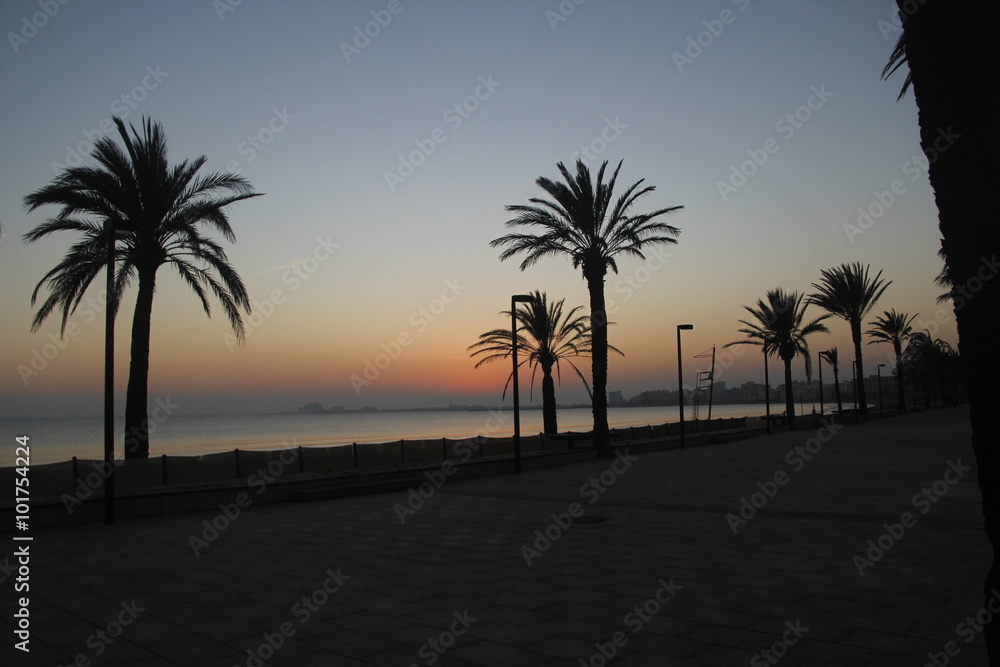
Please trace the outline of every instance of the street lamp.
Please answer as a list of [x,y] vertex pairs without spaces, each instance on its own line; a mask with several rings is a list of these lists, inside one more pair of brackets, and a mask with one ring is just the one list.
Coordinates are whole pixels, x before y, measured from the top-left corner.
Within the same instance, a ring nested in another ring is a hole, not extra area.
[[678,370],[679,401],[680,415],[680,424],[681,448],[685,448],[684,406],[683,399],[682,363],[681,346],[681,330],[691,330],[694,328],[692,324],[678,324],[677,329]]
[[884,411],[882,395],[881,384],[881,368],[885,366],[884,362],[877,365],[878,385],[878,390],[880,413],[880,418],[884,418]]
[[513,395],[513,404],[514,426],[513,442],[515,461],[515,473],[521,473],[521,454],[520,431],[519,404],[518,368],[517,351],[517,321],[516,304],[530,302],[533,298],[529,295],[512,295],[511,300],[512,334],[512,355]]
[[135,227],[129,222],[107,220],[105,224],[107,246],[106,319],[104,415],[104,461],[107,476],[104,483],[105,497],[105,524],[113,524],[115,519],[115,506],[114,417],[114,302],[115,290],[114,277],[116,240],[127,236],[135,231]]

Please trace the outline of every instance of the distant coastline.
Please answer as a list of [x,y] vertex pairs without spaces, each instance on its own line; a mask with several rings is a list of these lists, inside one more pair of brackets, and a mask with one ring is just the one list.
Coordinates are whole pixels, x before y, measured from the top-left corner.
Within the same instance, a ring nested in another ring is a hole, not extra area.
[[[435,412],[485,412],[502,408],[476,404],[468,405],[456,405],[429,407],[380,408],[374,406],[368,406],[360,408],[346,408],[342,406],[334,406],[324,409],[320,403],[310,403],[291,412],[285,412],[279,414],[357,414],[390,413]],[[570,409],[591,408],[590,404],[569,404],[565,405],[557,405],[558,409]],[[520,410],[541,410],[541,405],[521,405]]]
[[[333,406],[326,408],[315,402],[300,407],[295,411],[283,412],[278,414],[359,414],[387,413],[440,412],[485,412],[491,410],[501,410],[501,406],[493,407],[475,404],[467,404],[431,407],[410,407],[380,408],[376,406],[367,406],[360,408],[348,408],[341,406]],[[625,408],[658,407],[674,407],[679,405],[675,391],[671,397],[668,391],[658,392],[645,392],[627,401],[619,403],[609,402],[609,407]],[[715,405],[764,405],[766,401],[717,399],[711,402]],[[556,409],[589,409],[593,406],[589,403],[558,404]],[[519,406],[522,411],[541,410],[542,406],[538,404]],[[685,405],[690,408],[693,404],[690,397],[685,397]],[[772,397],[772,405],[784,400],[780,397]],[[708,405],[708,400],[702,399],[702,406]]]

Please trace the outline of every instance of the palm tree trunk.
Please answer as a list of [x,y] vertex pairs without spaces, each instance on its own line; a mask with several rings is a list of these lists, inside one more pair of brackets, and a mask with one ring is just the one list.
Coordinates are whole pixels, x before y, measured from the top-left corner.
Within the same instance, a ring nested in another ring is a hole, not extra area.
[[[972,437],[986,533],[993,546],[993,563],[983,585],[986,601],[1000,584],[1000,452],[996,415],[1000,413],[1000,392],[995,381],[1000,372],[1000,328],[995,326],[995,313],[1000,311],[1000,281],[995,276],[995,255],[1000,249],[1000,227],[996,223],[996,157],[1000,152],[996,91],[1000,82],[1000,70],[996,69],[995,42],[1000,23],[1000,7],[995,1],[975,0],[959,3],[946,0],[927,0],[905,21],[906,50],[919,116],[921,144],[929,158],[928,172],[939,212],[939,225],[949,275],[955,288],[966,289],[978,284],[982,288],[956,308],[960,358],[966,371]],[[986,623],[983,632],[991,664],[1000,664],[1000,622]],[[940,151],[944,132],[954,138],[953,144]],[[983,269],[990,271],[991,280],[982,280]],[[897,0],[902,11],[910,0]]]
[[149,458],[149,433],[147,419],[149,360],[150,350],[151,313],[153,300],[155,275],[149,275],[140,271],[138,293],[132,326],[130,371],[127,387],[125,418],[125,459]]
[[614,455],[611,448],[607,415],[608,321],[606,312],[604,288],[604,269],[599,270],[584,271],[589,291],[591,327],[592,331],[592,410],[594,422],[593,433],[594,444],[600,458],[608,458]]
[[901,348],[901,344],[897,343],[894,346],[894,350],[896,358],[896,377],[898,400],[898,409],[900,414],[905,413],[905,401],[904,392],[903,367],[901,361],[902,352]]
[[552,374],[552,366],[543,367],[542,390],[543,429],[545,434],[551,435],[558,434],[556,401],[555,392],[555,386]]
[[787,423],[793,423],[795,419],[794,404],[794,398],[792,386],[792,373],[791,368],[792,358],[787,359],[783,359],[784,363],[785,391]]
[[842,417],[843,413],[841,390],[839,380],[839,371],[838,367],[834,364],[834,375],[835,393],[837,402],[838,410],[838,415]]
[[858,394],[859,409],[863,418],[867,419],[869,415],[866,396],[863,370],[861,325],[860,321],[856,323],[851,322],[852,339],[854,344],[855,352]]

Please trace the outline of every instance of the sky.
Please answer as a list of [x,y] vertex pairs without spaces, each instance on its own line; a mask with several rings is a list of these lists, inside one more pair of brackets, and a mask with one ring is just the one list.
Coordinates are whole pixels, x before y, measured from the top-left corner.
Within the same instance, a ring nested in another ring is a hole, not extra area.
[[[683,340],[687,382],[706,363],[693,355],[736,340],[744,308],[776,286],[808,293],[823,269],[858,260],[893,282],[875,309],[919,313],[915,325],[955,344],[954,314],[940,303],[937,214],[921,154],[913,95],[896,100],[903,74],[885,83],[879,75],[899,34],[893,2],[714,0],[682,1],[596,0],[460,2],[456,0],[80,2],[12,0],[0,4],[0,83],[6,94],[0,119],[0,276],[0,417],[101,414],[104,330],[102,281],[95,281],[64,338],[54,317],[32,334],[31,290],[76,239],[63,233],[26,246],[20,237],[57,211],[53,206],[27,214],[22,201],[68,165],[89,162],[90,143],[116,114],[133,124],[146,115],[164,125],[171,163],[206,155],[205,171],[236,171],[265,196],[233,205],[228,212],[238,241],[225,247],[255,304],[244,345],[236,344],[219,307],[207,318],[195,296],[167,266],[159,270],[152,323],[149,401],[168,398],[190,414],[294,410],[309,401],[351,408],[499,403],[507,364],[474,369],[466,349],[484,331],[506,325],[510,294],[541,290],[571,306],[588,304],[586,284],[567,259],[553,256],[524,271],[488,244],[505,233],[506,207],[539,195],[538,176],[558,177],[556,163],[583,159],[595,172],[604,160],[621,165],[619,188],[643,179],[656,190],[639,200],[639,211],[681,205],[666,221],[681,229],[676,246],[651,248],[645,260],[622,259],[605,284],[612,322],[609,340],[626,354],[611,357],[608,388],[625,394],[677,386],[676,324],[693,323]],[[737,346],[717,369],[717,379],[731,386],[763,379],[759,353]],[[127,293],[116,327],[116,395],[123,408],[134,292]],[[836,346],[851,358],[848,324],[830,319],[831,333],[809,339],[814,352]],[[584,402],[587,394],[573,373],[565,372],[556,394],[561,403]],[[866,346],[866,371],[890,359],[888,347]]]

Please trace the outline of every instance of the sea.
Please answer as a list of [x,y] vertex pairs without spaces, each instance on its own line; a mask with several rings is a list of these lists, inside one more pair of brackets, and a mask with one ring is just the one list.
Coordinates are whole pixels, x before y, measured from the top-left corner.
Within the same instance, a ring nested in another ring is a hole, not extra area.
[[[150,422],[150,455],[199,455],[235,450],[266,450],[298,446],[313,447],[438,438],[462,439],[479,435],[490,437],[510,437],[513,432],[513,414],[509,407],[483,410],[392,411],[325,413],[315,414],[299,413],[209,415],[173,415],[159,422]],[[82,459],[103,459],[103,418],[0,418],[0,434],[4,435],[0,448],[0,468],[14,465],[16,436],[29,436],[31,463],[38,464],[66,461],[75,456]],[[608,408],[609,424],[613,428],[677,422],[680,414],[677,406]],[[561,408],[558,412],[559,431],[588,431],[593,427],[590,408]],[[763,415],[766,409],[763,404],[713,405],[712,419]],[[521,408],[521,434],[530,435],[542,432],[542,410]],[[124,420],[120,416],[115,425],[116,457],[123,457]],[[685,419],[692,419],[692,406],[685,406]],[[707,406],[700,407],[700,418],[707,418]]]

